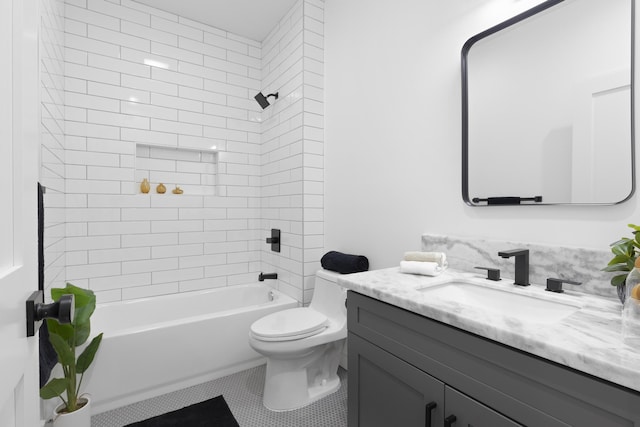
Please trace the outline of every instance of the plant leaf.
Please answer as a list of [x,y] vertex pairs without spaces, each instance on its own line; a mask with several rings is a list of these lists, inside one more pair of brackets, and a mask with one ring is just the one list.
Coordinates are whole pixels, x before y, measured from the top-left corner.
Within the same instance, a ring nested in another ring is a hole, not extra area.
[[627,276],[627,274],[623,274],[625,275],[619,275],[612,277],[611,282],[610,280],[611,285],[616,286],[622,285],[625,281]]
[[621,263],[625,263],[629,260],[629,256],[626,254],[622,255],[617,255],[607,264],[609,265],[613,265]]
[[[74,320],[71,325],[52,325],[53,329],[59,332],[59,335],[71,342],[72,337],[75,337],[75,346],[79,346],[85,343],[90,335],[90,318],[95,309],[96,303],[95,293],[91,290],[77,287],[68,282],[65,288],[51,288],[52,299],[57,302],[64,294],[72,294],[75,298],[75,311]],[[47,322],[50,327],[53,322]]]
[[610,265],[602,269],[601,271],[609,272],[626,271],[631,271],[631,270],[628,265],[629,264],[617,264],[613,265]]
[[624,255],[629,253],[629,249],[632,244],[630,239],[627,239],[611,247],[611,251],[616,255]]
[[93,338],[89,345],[85,349],[82,353],[78,358],[76,368],[76,372],[79,374],[83,373],[86,371],[93,361],[96,353],[100,345],[102,339],[103,333],[101,333]]
[[66,389],[70,381],[66,378],[55,378],[50,381],[44,386],[40,390],[40,397],[45,400],[60,396]]
[[626,241],[630,240],[627,238],[621,238],[621,239],[614,242],[608,245],[611,247],[618,246]]
[[56,321],[58,320],[50,319],[46,319],[48,328],[50,333],[56,334],[60,336],[68,342],[72,341],[74,334],[74,330],[72,325],[68,324],[61,324]]
[[90,321],[90,317],[94,311],[94,307],[85,305],[84,306],[80,305],[76,305],[75,310],[75,318],[73,324],[77,326],[84,325]]
[[81,324],[76,325],[75,346],[80,346],[86,342],[90,335],[90,322],[87,321]]
[[640,226],[633,224],[628,224],[628,228],[629,227],[636,231],[640,231]]
[[67,341],[58,335],[50,332],[49,339],[54,349],[58,356],[59,363],[60,363],[64,366],[69,366],[75,363],[75,358],[74,351],[70,347]]

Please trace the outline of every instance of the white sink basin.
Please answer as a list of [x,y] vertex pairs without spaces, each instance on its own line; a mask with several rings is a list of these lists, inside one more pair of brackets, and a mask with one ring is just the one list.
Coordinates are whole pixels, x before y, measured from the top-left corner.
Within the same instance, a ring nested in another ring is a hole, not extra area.
[[512,289],[506,290],[474,283],[461,281],[453,281],[442,284],[421,289],[422,292],[432,297],[445,301],[452,301],[464,305],[485,310],[500,315],[535,323],[554,323],[580,310],[581,306],[576,303],[574,304],[556,299],[557,295],[541,296],[532,295],[525,289],[519,289],[514,286]]

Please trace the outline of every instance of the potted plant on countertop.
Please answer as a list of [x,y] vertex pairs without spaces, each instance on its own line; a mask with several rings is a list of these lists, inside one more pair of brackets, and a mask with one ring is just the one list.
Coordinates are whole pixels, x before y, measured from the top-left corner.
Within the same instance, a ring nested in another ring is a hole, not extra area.
[[54,420],[54,426],[59,427],[81,426],[86,427],[90,426],[90,402],[89,398],[79,394],[83,376],[93,361],[102,339],[102,333],[94,337],[76,359],[76,349],[86,343],[90,335],[90,318],[96,307],[96,298],[93,291],[77,287],[67,282],[66,288],[51,288],[51,294],[53,301],[58,301],[62,295],[71,294],[75,295],[75,317],[70,324],[61,324],[54,320],[46,319],[49,332],[49,339],[58,357],[58,363],[62,366],[63,378],[56,378],[52,379],[40,389],[40,398],[45,399],[60,397],[63,403],[55,409]]
[[628,238],[624,237],[617,241],[610,244],[611,250],[614,256],[602,271],[611,272],[623,272],[623,274],[618,274],[612,277],[610,282],[612,286],[616,286],[619,299],[624,303],[625,295],[625,281],[629,273],[634,267],[635,260],[640,254],[640,226],[633,224],[627,224],[633,230],[634,238]]

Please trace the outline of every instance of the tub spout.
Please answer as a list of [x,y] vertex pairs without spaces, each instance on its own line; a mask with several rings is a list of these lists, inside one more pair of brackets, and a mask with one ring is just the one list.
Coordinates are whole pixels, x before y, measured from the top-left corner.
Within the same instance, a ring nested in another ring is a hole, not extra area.
[[265,274],[261,272],[259,276],[258,280],[262,282],[263,281],[266,279],[277,279],[278,277],[277,273],[269,273]]

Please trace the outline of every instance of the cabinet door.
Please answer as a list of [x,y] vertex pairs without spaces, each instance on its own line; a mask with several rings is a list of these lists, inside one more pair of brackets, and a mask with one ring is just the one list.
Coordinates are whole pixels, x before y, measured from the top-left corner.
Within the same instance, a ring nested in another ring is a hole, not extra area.
[[348,414],[350,427],[387,427],[391,426],[414,427],[429,427],[442,426],[443,420],[444,384],[420,370],[361,338],[353,334],[349,334],[348,343],[349,343],[348,398],[349,403]]
[[445,386],[445,406],[444,425],[448,427],[521,427],[524,425],[515,422],[484,405],[450,387]]

